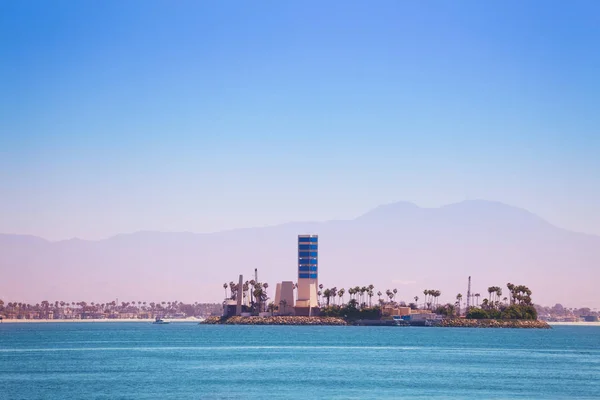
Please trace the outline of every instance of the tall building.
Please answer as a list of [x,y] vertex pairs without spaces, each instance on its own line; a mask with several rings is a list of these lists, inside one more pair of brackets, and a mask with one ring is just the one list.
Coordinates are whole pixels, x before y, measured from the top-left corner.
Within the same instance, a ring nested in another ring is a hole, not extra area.
[[318,235],[298,235],[298,288],[296,306],[310,308],[318,306],[318,298],[317,294],[318,280]]

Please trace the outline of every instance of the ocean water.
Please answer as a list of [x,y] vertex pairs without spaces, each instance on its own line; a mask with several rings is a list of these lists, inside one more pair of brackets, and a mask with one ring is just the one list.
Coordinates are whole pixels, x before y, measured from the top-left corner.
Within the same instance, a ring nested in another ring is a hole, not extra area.
[[185,323],[162,325],[143,323],[44,323],[9,324],[0,324],[0,399],[182,399],[386,399],[600,399],[600,327],[557,327],[551,330],[512,330],[406,327],[210,326]]

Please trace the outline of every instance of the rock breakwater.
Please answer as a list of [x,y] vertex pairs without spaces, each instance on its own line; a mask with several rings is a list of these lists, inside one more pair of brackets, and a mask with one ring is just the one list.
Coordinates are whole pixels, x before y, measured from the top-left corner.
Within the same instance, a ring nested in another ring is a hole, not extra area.
[[214,324],[237,325],[347,325],[346,321],[340,318],[334,317],[313,317],[291,316],[279,316],[263,317],[253,316],[247,317],[233,316],[228,318],[214,317],[207,318],[202,324]]
[[550,329],[551,327],[545,321],[531,320],[501,320],[479,319],[444,319],[436,326],[445,327],[455,327],[478,328],[510,328],[533,329]]

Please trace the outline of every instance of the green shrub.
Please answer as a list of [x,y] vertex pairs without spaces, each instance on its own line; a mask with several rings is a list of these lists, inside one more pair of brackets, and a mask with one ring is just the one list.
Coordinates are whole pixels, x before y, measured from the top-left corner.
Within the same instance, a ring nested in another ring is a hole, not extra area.
[[469,319],[489,319],[489,315],[487,311],[481,308],[473,307],[474,308],[470,308],[469,312],[468,312],[466,317]]

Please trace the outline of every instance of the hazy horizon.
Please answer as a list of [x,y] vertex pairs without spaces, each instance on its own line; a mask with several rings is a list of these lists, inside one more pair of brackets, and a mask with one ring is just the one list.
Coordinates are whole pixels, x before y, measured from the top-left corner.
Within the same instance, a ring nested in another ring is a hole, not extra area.
[[567,306],[600,307],[594,282],[600,279],[600,237],[573,232],[557,227],[526,210],[501,203],[480,200],[456,203],[439,208],[421,208],[405,201],[376,207],[354,219],[317,222],[293,222],[269,227],[249,228],[206,234],[160,232],[141,232],[114,236],[100,241],[72,240],[53,242],[16,235],[0,235],[0,271],[14,279],[0,282],[0,292],[6,298],[55,298],[80,299],[93,297],[94,301],[119,297],[146,299],[168,298],[184,301],[219,301],[223,297],[222,284],[235,279],[240,273],[249,278],[257,267],[260,280],[271,284],[297,278],[297,234],[318,234],[320,238],[319,279],[326,287],[344,287],[373,284],[379,289],[399,288],[399,299],[409,301],[428,287],[442,290],[442,301],[453,300],[457,293],[466,293],[466,277],[472,275],[474,282],[473,291],[483,293],[491,286],[503,286],[508,282],[527,285],[534,291],[534,302],[547,305],[561,303]]

